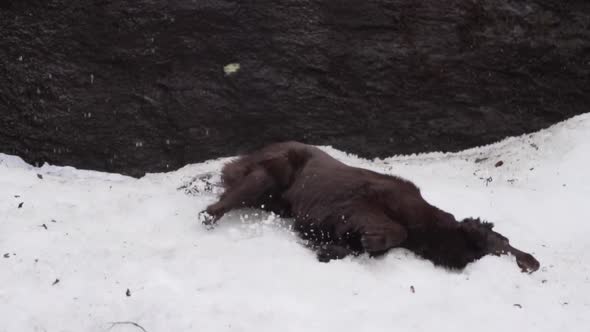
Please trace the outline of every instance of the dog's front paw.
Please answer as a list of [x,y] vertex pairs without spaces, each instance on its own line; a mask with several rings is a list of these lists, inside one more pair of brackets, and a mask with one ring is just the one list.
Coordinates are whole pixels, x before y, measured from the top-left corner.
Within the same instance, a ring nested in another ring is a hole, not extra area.
[[214,225],[217,219],[206,211],[200,211],[198,215],[198,220],[209,229],[213,228]]

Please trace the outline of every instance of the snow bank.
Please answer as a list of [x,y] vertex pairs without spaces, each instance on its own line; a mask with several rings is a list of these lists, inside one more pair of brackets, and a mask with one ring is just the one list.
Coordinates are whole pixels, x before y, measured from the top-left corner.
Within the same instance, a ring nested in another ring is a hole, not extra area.
[[451,154],[435,153],[366,161],[325,146],[326,151],[349,164],[406,177],[420,186],[427,200],[459,217],[480,216],[490,221],[517,246],[536,255],[543,267],[532,275],[520,273],[512,257],[487,257],[458,272],[439,268],[405,250],[394,250],[379,260],[363,256],[322,264],[289,230],[289,222],[259,211],[238,211],[224,218],[216,229],[208,231],[196,222],[196,213],[215,200],[217,175],[224,159],[188,166],[171,173],[149,174],[142,179],[56,166],[31,167],[15,156],[0,155],[0,331],[142,331],[138,326],[121,322],[135,322],[149,332],[164,331],[398,331],[581,331],[590,326],[590,211],[590,177],[586,173],[590,160],[590,114],[579,116],[532,135],[508,139],[492,145]]

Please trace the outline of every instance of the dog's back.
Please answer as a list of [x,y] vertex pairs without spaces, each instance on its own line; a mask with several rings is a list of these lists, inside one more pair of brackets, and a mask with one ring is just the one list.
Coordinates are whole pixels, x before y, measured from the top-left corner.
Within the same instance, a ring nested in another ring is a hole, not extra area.
[[296,174],[310,159],[321,160],[325,163],[332,164],[341,164],[341,163],[316,147],[293,141],[270,144],[262,149],[243,155],[227,163],[222,170],[222,180],[223,184],[226,189],[236,186],[242,181],[244,177],[251,173],[254,169],[263,168],[284,187],[288,186]]

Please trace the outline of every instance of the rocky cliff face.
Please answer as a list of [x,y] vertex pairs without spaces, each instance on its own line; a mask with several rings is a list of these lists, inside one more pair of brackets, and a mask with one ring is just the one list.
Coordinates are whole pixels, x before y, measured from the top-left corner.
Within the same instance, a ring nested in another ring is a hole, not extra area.
[[125,1],[103,0],[10,0],[0,3],[0,152],[20,155],[29,162],[46,162],[134,175],[176,168],[191,162],[235,154],[274,141],[293,139],[315,144],[327,144],[368,157],[438,150],[451,151],[488,143],[501,138],[536,130],[570,116],[589,111],[590,99],[590,3],[585,0],[357,0],[335,1],[317,0],[233,1],[145,0]]

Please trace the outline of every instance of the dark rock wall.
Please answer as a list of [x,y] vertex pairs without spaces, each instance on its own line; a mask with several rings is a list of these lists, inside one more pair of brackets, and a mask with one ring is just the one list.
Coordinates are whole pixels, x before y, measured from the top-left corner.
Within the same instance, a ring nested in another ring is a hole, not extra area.
[[[534,131],[571,116],[590,111],[590,2],[586,0],[353,0],[341,1],[313,0],[233,1],[211,0],[140,0],[128,1],[100,0],[3,0],[0,5],[0,152],[16,154],[31,162],[46,162],[134,175],[177,168],[188,163],[235,154],[274,141],[293,139],[315,144],[327,144],[368,157],[437,150],[452,151],[489,143],[504,137]],[[226,75],[223,66],[239,63],[239,71]]]

